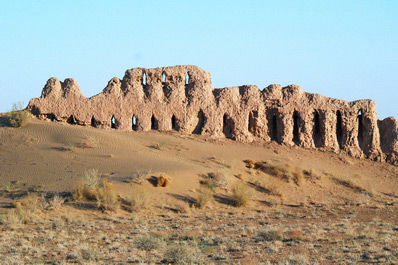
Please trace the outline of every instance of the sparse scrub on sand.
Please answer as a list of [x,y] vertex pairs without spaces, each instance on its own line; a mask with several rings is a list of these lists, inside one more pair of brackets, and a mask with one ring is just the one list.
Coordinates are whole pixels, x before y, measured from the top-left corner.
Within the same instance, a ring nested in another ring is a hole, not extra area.
[[150,170],[148,171],[143,170],[139,169],[137,169],[132,175],[132,177],[131,177],[124,182],[130,183],[143,184],[146,178],[151,172]]
[[203,186],[198,190],[198,194],[195,200],[195,206],[200,209],[204,208],[213,200],[213,196],[214,192],[211,188],[205,185],[201,185]]
[[60,208],[61,206],[65,201],[65,199],[58,195],[56,195],[52,197],[48,202],[48,210],[55,210]]
[[370,196],[374,195],[369,191],[364,188],[364,187],[357,183],[357,180],[353,178],[350,179],[346,178],[337,178],[335,177],[331,179],[336,183],[351,189],[356,192]]
[[235,184],[232,189],[232,199],[236,207],[243,207],[248,205],[248,204],[251,200],[253,196],[253,192],[252,191],[248,185],[242,182],[239,182]]
[[27,110],[23,108],[23,104],[20,102],[18,103],[13,105],[12,111],[7,113],[6,116],[11,127],[22,127],[26,125],[28,123],[31,116],[30,112]]
[[81,200],[85,199],[92,200],[96,200],[97,187],[99,186],[100,176],[97,169],[91,169],[86,171],[85,172],[82,177],[78,182],[73,192],[73,198],[76,200]]
[[14,224],[19,224],[23,223],[23,224],[31,222],[36,216],[39,211],[44,209],[43,206],[43,199],[36,194],[28,194],[27,196],[16,202],[14,204],[15,209],[11,209],[6,215],[1,218],[0,222],[7,225]]
[[244,161],[249,169],[253,169],[260,170],[265,173],[288,182],[293,181],[296,185],[300,185],[304,179],[313,180],[319,178],[312,169],[310,170],[303,170],[297,167],[294,171],[291,164],[278,162],[260,161],[255,162],[252,160],[248,159]]
[[279,241],[283,240],[283,235],[281,231],[275,230],[262,230],[258,232],[256,237],[258,241],[275,241],[279,240]]
[[267,194],[279,197],[283,200],[285,196],[284,188],[285,188],[284,184],[286,184],[282,181],[277,179],[271,179],[268,175],[268,178],[258,179],[251,183],[255,185]]
[[163,173],[161,174],[157,177],[157,187],[167,187],[170,183],[171,180],[170,177],[166,174]]
[[113,184],[106,179],[104,179],[101,184],[97,187],[96,192],[97,205],[99,209],[105,210],[108,211],[114,211],[118,210],[120,206],[120,202],[118,199],[118,197],[116,189]]
[[149,193],[144,191],[139,191],[141,192],[134,192],[127,200],[129,208],[132,212],[138,212],[145,208],[149,207],[150,205],[150,201],[151,197]]
[[299,241],[303,240],[303,232],[300,230],[289,230],[284,233],[284,237],[286,240]]
[[313,169],[305,170],[305,169],[302,171],[306,179],[311,181],[315,180],[320,179],[319,175],[317,175],[315,171]]
[[145,236],[137,238],[134,242],[135,249],[136,248],[142,250],[148,251],[152,251],[158,249],[163,248],[165,243],[163,239],[160,237],[155,236],[151,236],[147,235],[149,236]]
[[150,147],[154,148],[152,149],[163,150],[166,145],[166,142],[165,141],[161,141],[161,142],[155,144]]
[[217,188],[226,188],[228,184],[227,178],[225,177],[224,173],[217,171],[219,172],[212,172],[208,173],[205,177],[205,180],[203,184],[208,186],[212,189]]
[[168,263],[179,264],[208,264],[208,262],[203,256],[200,250],[197,246],[193,246],[186,244],[175,244],[177,245],[170,246],[167,250],[165,254],[165,259],[166,259]]

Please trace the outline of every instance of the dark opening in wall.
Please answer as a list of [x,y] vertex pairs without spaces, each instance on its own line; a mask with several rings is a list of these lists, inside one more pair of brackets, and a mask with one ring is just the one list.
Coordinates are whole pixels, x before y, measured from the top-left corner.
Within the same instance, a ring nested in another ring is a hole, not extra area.
[[91,126],[95,128],[97,128],[100,124],[100,122],[95,119],[94,116],[93,116],[91,120]]
[[111,128],[113,129],[117,129],[117,123],[116,125],[117,122],[114,116],[112,116],[111,121]]
[[206,122],[206,118],[203,111],[201,110],[200,110],[197,115],[198,121],[196,126],[192,133],[194,134],[198,134],[198,135],[202,134],[202,131],[204,126]]
[[320,122],[320,116],[318,111],[316,110],[314,111],[313,126],[313,138],[315,147],[319,148],[322,144],[322,140]]
[[224,114],[223,119],[223,132],[226,138],[230,139],[234,139],[235,122],[234,121],[228,114]]
[[293,116],[293,142],[297,144],[299,143],[299,132],[300,116],[298,112],[296,111],[294,111]]
[[76,124],[76,121],[73,115],[72,115],[67,119],[67,123],[74,125]]
[[258,111],[251,111],[249,114],[249,118],[248,129],[251,134],[256,135],[257,124],[258,118]]
[[45,118],[50,120],[53,121],[57,120],[56,116],[52,113],[48,114],[45,114]]
[[342,115],[339,109],[336,113],[336,133],[338,144],[340,149],[342,149],[343,143],[343,132],[342,119]]
[[177,120],[175,116],[176,115],[172,115],[171,121],[172,125],[172,129],[176,131],[180,130],[179,129],[179,125]]
[[132,130],[137,131],[138,129],[138,120],[136,116],[134,114],[132,117]]
[[152,115],[151,120],[151,130],[157,130],[159,129],[158,120],[154,117],[156,116]]
[[147,76],[145,72],[144,71],[142,78],[142,85],[145,85],[143,86],[147,85]]
[[164,71],[162,74],[162,82],[163,84],[166,83],[166,74]]
[[363,129],[364,131],[363,124],[363,114],[362,110],[359,110],[357,120],[358,118],[358,142],[360,146],[362,146],[363,140]]
[[275,109],[271,109],[267,111],[267,116],[268,130],[268,134],[272,142],[273,141],[279,142],[278,137],[278,111]]
[[185,83],[187,86],[190,82],[190,77],[189,73],[186,73],[185,79]]

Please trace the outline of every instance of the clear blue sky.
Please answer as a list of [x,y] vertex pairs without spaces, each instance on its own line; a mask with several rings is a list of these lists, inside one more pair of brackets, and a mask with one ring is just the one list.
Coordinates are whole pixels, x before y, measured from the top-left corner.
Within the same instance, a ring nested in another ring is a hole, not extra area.
[[307,91],[347,100],[371,98],[378,103],[379,118],[398,115],[398,1],[369,1],[365,0],[351,1],[196,1],[76,1],[2,0],[0,4],[0,92],[0,112],[9,111],[15,102],[22,101],[27,104],[30,98],[40,96],[43,87],[48,78],[57,77],[62,80],[70,77],[76,79],[83,93],[88,97],[100,92],[111,78],[115,76],[122,78],[126,69],[137,67],[153,67],[186,64],[196,65],[212,73],[213,87],[222,87],[249,84],[258,85],[261,89],[273,83],[284,85],[297,84]]

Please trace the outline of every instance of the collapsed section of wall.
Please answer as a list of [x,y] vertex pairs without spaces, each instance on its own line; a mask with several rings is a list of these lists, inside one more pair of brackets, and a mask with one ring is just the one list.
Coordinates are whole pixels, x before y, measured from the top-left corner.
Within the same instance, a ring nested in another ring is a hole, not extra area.
[[285,87],[278,85],[271,85],[261,91],[257,86],[244,86],[213,89],[211,75],[198,67],[188,65],[152,69],[136,68],[127,70],[123,79],[112,78],[100,94],[87,98],[82,94],[78,85],[72,78],[62,82],[55,78],[49,79],[43,89],[41,97],[32,99],[28,106],[37,117],[76,124],[104,128],[141,131],[156,130],[164,131],[173,130],[190,134],[200,134],[218,138],[224,137],[243,142],[250,142],[255,140],[272,141],[284,144],[337,152],[342,151],[356,157],[364,157],[374,160],[398,164],[398,123],[392,117],[379,122],[376,111],[376,105],[372,100],[344,101],[304,92],[299,86],[293,85]]

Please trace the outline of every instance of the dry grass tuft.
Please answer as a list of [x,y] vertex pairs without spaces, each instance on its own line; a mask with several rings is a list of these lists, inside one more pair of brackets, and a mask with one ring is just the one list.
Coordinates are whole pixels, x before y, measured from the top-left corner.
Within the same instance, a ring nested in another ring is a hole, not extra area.
[[180,264],[209,264],[203,256],[200,250],[197,246],[193,246],[185,244],[177,244],[179,245],[170,246],[166,252],[165,257],[167,261],[167,263]]
[[97,198],[97,189],[99,185],[100,180],[100,176],[97,169],[91,169],[86,171],[76,185],[73,191],[73,198],[78,201],[86,199],[89,200],[96,200]]
[[202,186],[198,191],[198,195],[195,201],[195,206],[200,209],[202,209],[206,207],[213,199],[213,196],[214,192],[210,187],[206,185],[202,185]]
[[283,235],[281,231],[275,230],[262,230],[260,231],[259,231],[256,238],[260,241],[275,241],[279,240],[279,241],[283,240]]
[[134,193],[127,199],[129,200],[127,200],[129,207],[129,209],[133,212],[138,212],[145,208],[148,208],[150,205],[151,196],[150,193],[142,191]]
[[96,192],[97,205],[99,209],[105,210],[108,211],[117,211],[120,207],[120,202],[119,202],[117,194],[116,189],[113,184],[106,179],[104,179],[101,184],[97,187]]
[[169,176],[163,173],[164,174],[159,174],[161,175],[157,177],[157,187],[166,187],[170,184],[170,180],[171,181]]
[[248,205],[248,204],[251,200],[253,196],[253,192],[252,191],[248,185],[242,182],[238,182],[233,186],[232,193],[232,198],[235,206],[238,207],[243,207]]
[[211,172],[204,176],[205,180],[202,184],[206,185],[210,188],[212,189],[219,188],[226,188],[228,184],[227,178],[225,176],[222,172]]
[[39,211],[44,210],[44,204],[43,198],[41,198],[36,194],[29,194],[23,198],[19,201],[14,203],[15,209],[10,210],[6,215],[1,218],[0,223],[7,225],[18,224],[26,224],[32,222],[36,217]]

